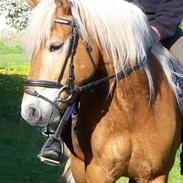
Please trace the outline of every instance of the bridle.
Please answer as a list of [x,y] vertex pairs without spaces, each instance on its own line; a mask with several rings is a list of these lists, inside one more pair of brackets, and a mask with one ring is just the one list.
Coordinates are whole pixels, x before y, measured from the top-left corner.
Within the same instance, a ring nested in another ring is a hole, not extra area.
[[[24,84],[25,88],[24,87],[24,92],[28,94],[42,99],[59,109],[56,103],[57,102],[59,101],[64,103],[65,102],[69,102],[76,96],[80,94],[85,91],[89,90],[95,87],[105,83],[112,79],[117,78],[119,82],[120,79],[128,77],[131,73],[141,68],[146,66],[147,62],[146,58],[139,63],[131,67],[126,69],[125,71],[121,71],[116,74],[111,75],[103,78],[96,81],[93,81],[84,85],[80,86],[76,88],[73,87],[74,79],[74,66],[73,59],[74,61],[75,50],[77,45],[77,41],[80,36],[79,35],[79,31],[78,26],[75,20],[70,20],[59,18],[55,19],[55,23],[57,23],[71,26],[72,28],[67,54],[65,59],[64,64],[57,81],[56,82],[52,81],[42,80],[25,80]],[[60,89],[60,95],[63,91],[68,93],[68,97],[65,99],[59,99],[59,95],[56,101],[51,101],[47,98],[38,93],[36,90],[29,88],[29,86],[51,88]],[[69,74],[66,85],[64,85],[60,83],[63,77],[64,72],[66,67],[68,63],[69,57],[71,61],[69,69]],[[94,67],[95,67],[94,61],[92,55],[92,51],[88,43],[84,41],[83,42],[86,50],[88,54],[90,60]]]
[[[74,68],[73,59],[77,42],[78,37],[77,28],[75,21],[68,20],[59,18],[58,17],[55,21],[55,23],[57,23],[71,26],[72,28],[71,37],[70,35],[69,45],[64,63],[57,81],[56,82],[52,81],[40,80],[26,80],[24,84],[25,84],[26,88],[25,86],[24,92],[28,94],[33,96],[41,98],[49,103],[59,109],[57,104],[55,103],[58,102],[59,96],[58,97],[54,102],[51,101],[47,98],[41,95],[35,90],[31,89],[28,87],[27,86],[42,87],[51,88],[55,88],[60,90],[60,94],[63,92],[67,92],[68,94],[68,98],[65,99],[60,101],[61,102],[69,102],[72,97],[73,92],[71,91],[73,90],[72,87],[74,79]],[[64,72],[70,58],[71,62],[69,69],[69,74],[66,85],[62,85],[61,83],[62,77],[63,79]]]
[[[73,19],[74,20],[69,20],[61,18],[56,18],[55,23],[72,26],[71,27],[72,29],[70,37],[69,44],[66,56],[64,63],[57,81],[37,80],[25,80],[24,85],[25,85],[24,92],[29,95],[39,98],[49,103],[55,108],[59,111],[61,110],[60,105],[62,103],[67,103],[67,107],[64,113],[65,114],[59,114],[63,116],[62,117],[60,123],[59,123],[55,133],[54,134],[54,138],[55,138],[60,141],[61,141],[61,137],[62,131],[66,122],[69,121],[70,117],[73,113],[77,107],[78,103],[78,96],[82,93],[89,90],[106,83],[110,80],[113,79],[117,78],[119,80],[127,77],[133,72],[141,68],[145,68],[148,66],[147,59],[143,59],[140,63],[128,68],[124,71],[121,71],[116,74],[111,75],[105,77],[101,79],[95,80],[83,85],[76,88],[74,88],[74,57],[79,37],[82,39],[79,32],[79,28],[77,22]],[[52,101],[46,97],[40,94],[34,89],[30,88],[31,86],[36,87],[41,87],[59,89],[60,91],[58,97],[54,100],[56,101]],[[83,42],[89,58],[93,66],[94,68],[95,66],[94,61],[92,55],[92,50],[87,42],[83,40]],[[69,74],[68,76],[66,85],[61,84],[61,81],[63,77],[66,67],[69,62],[70,58]],[[68,98],[64,99],[61,99],[60,96],[62,92],[68,93],[67,94]]]

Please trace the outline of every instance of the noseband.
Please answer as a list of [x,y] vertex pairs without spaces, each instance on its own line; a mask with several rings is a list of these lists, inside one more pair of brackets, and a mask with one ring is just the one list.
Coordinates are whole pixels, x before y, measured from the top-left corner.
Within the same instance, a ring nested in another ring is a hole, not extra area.
[[[37,80],[27,80],[24,82],[25,88],[24,87],[24,92],[30,95],[41,99],[49,103],[53,106],[60,112],[61,108],[60,108],[59,104],[63,103],[67,103],[69,105],[68,106],[58,126],[54,135],[54,138],[60,141],[61,135],[64,125],[67,121],[69,121],[70,116],[73,114],[73,110],[76,111],[73,106],[77,106],[76,104],[78,100],[77,98],[82,92],[87,91],[103,84],[108,82],[110,80],[116,78],[119,80],[128,76],[133,72],[141,68],[146,68],[148,63],[146,58],[141,61],[140,63],[128,68],[124,71],[121,71],[116,74],[111,75],[95,81],[93,81],[83,85],[76,88],[74,86],[74,64],[73,62],[78,40],[80,36],[78,26],[75,20],[68,20],[60,18],[55,19],[55,23],[66,25],[68,25],[72,27],[67,54],[65,59],[64,64],[57,81]],[[52,101],[46,97],[40,94],[34,89],[30,88],[31,86],[36,87],[41,87],[59,89],[60,91],[58,96],[55,101]],[[87,42],[83,40],[83,42],[89,58],[95,69],[95,66],[94,61],[92,57],[92,51],[88,43]],[[70,58],[70,61],[69,72],[66,85],[61,84],[66,67],[69,61]],[[60,96],[62,92],[63,92],[67,93],[68,97],[65,99],[61,99]],[[49,163],[53,160],[49,160],[48,164]],[[41,156],[40,159],[42,158]]]

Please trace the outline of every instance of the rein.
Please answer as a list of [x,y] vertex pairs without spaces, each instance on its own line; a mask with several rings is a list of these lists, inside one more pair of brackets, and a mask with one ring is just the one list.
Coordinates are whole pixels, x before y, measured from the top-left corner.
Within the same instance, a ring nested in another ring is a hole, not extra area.
[[[24,85],[24,92],[29,95],[39,98],[49,103],[58,110],[62,117],[54,134],[48,133],[49,138],[52,138],[60,142],[62,148],[63,146],[61,136],[63,129],[65,125],[72,117],[78,109],[79,101],[78,97],[81,93],[89,90],[106,83],[110,80],[116,78],[120,80],[129,76],[133,72],[141,68],[144,68],[148,65],[146,57],[138,64],[126,69],[125,71],[121,71],[116,74],[109,75],[103,78],[83,85],[76,88],[75,89],[73,85],[74,81],[74,57],[77,45],[78,38],[80,37],[78,26],[75,20],[70,20],[59,18],[55,19],[55,23],[72,26],[72,30],[70,38],[66,57],[64,63],[64,65],[61,71],[57,81],[37,80],[25,80]],[[29,87],[41,87],[59,89],[60,91],[55,101],[52,101],[46,97],[38,93],[35,89]],[[94,61],[92,55],[92,51],[88,43],[83,40],[84,45],[90,60],[94,68],[96,69]],[[66,85],[61,84],[62,79],[68,62],[70,58],[69,76],[68,76]],[[46,159],[40,155],[38,155],[41,160],[49,164],[56,165],[61,162],[56,162],[51,159]],[[64,114],[61,114],[61,110],[60,105],[62,103],[66,103],[68,104]],[[63,91],[69,96],[65,99],[61,99],[60,95]],[[42,149],[44,149],[49,140],[48,139]],[[62,149],[62,155],[64,150]],[[47,125],[49,125],[49,121]]]
[[[79,95],[81,93],[89,90],[107,82],[112,79],[117,78],[120,80],[127,77],[133,72],[139,69],[144,67],[147,63],[147,60],[145,59],[140,63],[135,65],[129,68],[124,71],[121,71],[116,74],[111,75],[98,80],[81,86],[70,90],[67,87],[67,91],[70,93]],[[23,83],[27,86],[43,87],[52,88],[63,89],[64,87],[65,86],[61,84],[56,82],[41,80],[27,80]],[[36,91],[32,89],[25,87],[24,92],[28,94],[42,99],[45,100],[53,105],[55,104],[45,97],[41,95]]]
[[[60,101],[63,102],[69,102],[73,96],[79,95],[81,93],[91,89],[107,82],[112,79],[116,78],[120,80],[127,77],[133,72],[139,69],[144,67],[147,63],[147,59],[145,58],[138,64],[126,69],[125,71],[121,71],[116,74],[111,75],[103,78],[96,81],[91,82],[76,88],[72,88],[72,84],[74,80],[74,70],[73,59],[77,42],[77,40],[79,36],[78,27],[75,21],[73,20],[69,20],[58,18],[54,22],[57,23],[72,26],[72,30],[70,39],[69,44],[69,49],[68,47],[67,55],[64,62],[64,66],[61,71],[58,79],[57,82],[44,80],[25,80],[24,84],[26,87],[24,88],[24,92],[30,95],[41,98],[44,100],[48,101],[52,106],[54,102],[52,102],[48,99],[40,94],[35,90],[28,87],[27,86],[41,87],[52,88],[61,89],[60,93],[64,91],[68,93],[69,97],[64,101]],[[69,76],[67,80],[67,84],[63,85],[60,83],[63,77],[64,72],[66,67],[68,63],[69,58],[71,58],[71,63],[69,71]],[[95,66],[94,61],[92,57],[92,51],[89,45],[84,41],[83,40],[85,48],[86,49],[91,62],[95,68]]]

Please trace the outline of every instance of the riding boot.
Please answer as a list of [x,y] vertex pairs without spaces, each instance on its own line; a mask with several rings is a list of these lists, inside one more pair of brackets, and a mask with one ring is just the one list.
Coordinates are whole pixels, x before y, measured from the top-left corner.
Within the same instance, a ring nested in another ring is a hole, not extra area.
[[53,139],[51,139],[47,146],[45,148],[43,154],[42,152],[42,156],[46,158],[55,160],[56,161],[60,161],[61,157],[61,147],[60,142]]
[[62,160],[64,151],[64,148],[62,140],[56,139],[54,137],[50,136],[45,143],[42,148],[38,156],[41,160],[42,161],[43,161],[48,164],[53,165],[59,165],[61,160]]

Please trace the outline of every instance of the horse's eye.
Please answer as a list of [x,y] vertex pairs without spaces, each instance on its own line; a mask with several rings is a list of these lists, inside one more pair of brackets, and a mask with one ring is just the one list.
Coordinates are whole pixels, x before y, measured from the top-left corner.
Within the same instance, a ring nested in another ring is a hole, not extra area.
[[50,49],[49,47],[50,52],[54,52],[60,49],[63,45],[64,44],[50,44]]

